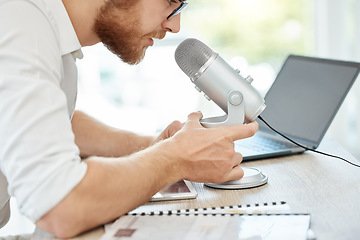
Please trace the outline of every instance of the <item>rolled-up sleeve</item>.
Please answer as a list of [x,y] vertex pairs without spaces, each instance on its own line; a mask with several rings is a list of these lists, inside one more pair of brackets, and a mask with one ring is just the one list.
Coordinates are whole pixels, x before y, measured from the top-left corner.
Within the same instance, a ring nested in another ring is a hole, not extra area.
[[[0,170],[5,175],[8,182],[8,193],[16,198],[20,211],[34,222],[56,205],[81,181],[86,172],[87,166],[79,157],[79,150],[75,143],[70,121],[66,96],[60,87],[63,75],[63,66],[61,54],[56,36],[56,32],[46,16],[38,8],[30,2],[18,1],[0,1],[0,140]],[[19,12],[23,13],[21,17],[17,16]]]

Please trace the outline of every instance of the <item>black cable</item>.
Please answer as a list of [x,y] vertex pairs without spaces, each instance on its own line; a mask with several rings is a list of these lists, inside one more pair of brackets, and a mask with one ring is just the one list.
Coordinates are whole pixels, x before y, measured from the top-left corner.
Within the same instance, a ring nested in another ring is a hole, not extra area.
[[315,150],[316,149],[309,148],[298,143],[281,133],[276,130],[272,127],[260,116],[257,117],[267,126],[273,131],[289,141],[294,144],[300,147],[313,152],[324,155],[335,158],[339,159],[348,163],[356,167],[360,167],[360,165],[353,163],[348,160],[338,156],[334,155],[333,155],[319,151]]

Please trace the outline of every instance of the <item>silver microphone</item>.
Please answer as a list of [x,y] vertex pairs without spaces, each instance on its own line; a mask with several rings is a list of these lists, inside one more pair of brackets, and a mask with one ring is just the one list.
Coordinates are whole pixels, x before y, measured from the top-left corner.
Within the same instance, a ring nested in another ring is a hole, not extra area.
[[182,70],[191,80],[196,85],[195,87],[199,92],[203,91],[208,100],[212,100],[227,114],[223,116],[208,118],[201,120],[202,126],[207,127],[226,126],[247,123],[255,120],[266,107],[265,102],[259,93],[251,84],[253,80],[251,76],[245,78],[240,75],[240,71],[234,69],[220,56],[203,43],[197,39],[189,38],[180,43],[175,52],[175,59],[178,65]]

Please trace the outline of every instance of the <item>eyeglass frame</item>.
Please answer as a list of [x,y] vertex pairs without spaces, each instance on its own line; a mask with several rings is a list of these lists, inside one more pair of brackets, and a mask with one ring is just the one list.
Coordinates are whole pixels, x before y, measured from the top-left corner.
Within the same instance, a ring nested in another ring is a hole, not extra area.
[[188,2],[185,1],[187,0],[177,0],[181,3],[180,6],[175,9],[167,18],[168,21],[171,17],[172,17],[180,13],[187,7],[188,3]]

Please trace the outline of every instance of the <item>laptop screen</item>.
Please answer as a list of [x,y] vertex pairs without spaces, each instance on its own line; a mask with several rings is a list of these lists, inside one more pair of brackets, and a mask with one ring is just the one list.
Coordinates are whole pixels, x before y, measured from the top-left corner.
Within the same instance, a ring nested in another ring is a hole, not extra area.
[[[313,143],[317,146],[323,137],[348,92],[358,75],[360,67],[359,63],[329,60],[290,55],[285,62],[276,79],[266,95],[265,100],[267,107],[261,115],[272,127],[284,134],[298,140],[302,139]],[[261,128],[267,128],[260,122],[259,122]]]

